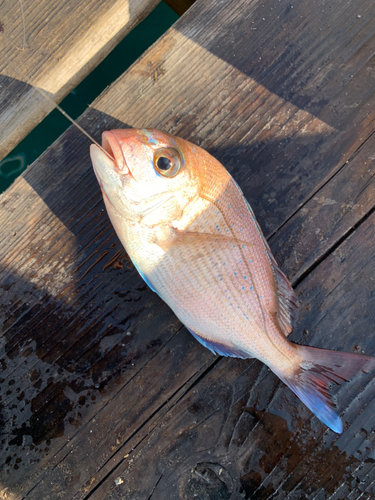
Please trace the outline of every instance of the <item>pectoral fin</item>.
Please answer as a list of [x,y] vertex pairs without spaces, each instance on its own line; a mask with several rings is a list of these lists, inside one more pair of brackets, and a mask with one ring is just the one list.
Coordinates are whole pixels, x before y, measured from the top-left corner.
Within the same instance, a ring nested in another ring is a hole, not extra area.
[[[167,238],[161,239],[155,238],[154,242],[167,253],[172,247],[176,248],[184,246],[194,245],[197,246],[200,242],[204,243],[208,242],[214,244],[225,244],[223,243],[234,245],[239,247],[243,246],[254,247],[258,245],[244,241],[238,239],[217,234],[178,230],[173,228],[170,232]],[[257,246],[261,249],[260,245]]]

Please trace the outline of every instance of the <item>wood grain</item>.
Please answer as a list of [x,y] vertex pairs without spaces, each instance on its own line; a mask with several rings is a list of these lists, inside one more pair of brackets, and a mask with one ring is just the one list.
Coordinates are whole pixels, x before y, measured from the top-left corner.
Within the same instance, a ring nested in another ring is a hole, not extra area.
[[331,253],[339,243],[355,230],[357,225],[363,221],[373,212],[375,196],[375,185],[373,181],[375,170],[375,159],[373,155],[375,148],[375,134],[373,133],[344,164],[336,174],[334,180],[323,185],[285,224],[271,239],[274,254],[280,264],[290,270],[290,276],[299,282],[321,260],[327,255]]
[[3,28],[0,39],[0,160],[4,157],[53,109],[53,105],[35,91],[34,87],[39,87],[49,94],[55,102],[61,101],[116,45],[123,37],[151,12],[160,0],[86,0],[78,2],[74,0],[55,1],[47,0],[42,1],[30,0],[21,2],[7,0],[1,4],[1,21]]
[[[122,452],[115,457],[116,468],[91,498],[129,498],[140,499],[147,498],[151,491],[154,499],[173,498],[177,493],[181,499],[193,498],[194,494],[202,498],[251,498],[257,499],[280,498],[326,498],[339,492],[342,498],[360,498],[364,491],[369,499],[375,494],[374,479],[374,416],[375,407],[373,374],[350,383],[338,393],[337,402],[343,413],[345,431],[339,438],[325,428],[277,378],[257,361],[251,360],[244,361],[221,359],[200,381],[158,421],[145,432],[142,440],[131,439],[126,449],[129,455],[124,457]],[[373,279],[375,268],[374,250],[375,220],[374,214],[302,283],[296,289],[302,303],[299,325],[294,335],[294,341],[361,352],[368,343],[368,326],[375,320],[374,307]],[[139,477],[147,478],[139,484]]]
[[[165,304],[142,283],[108,222],[88,155],[89,141],[72,127],[0,198],[1,320],[1,415],[2,435],[0,484],[13,498],[135,499],[246,498],[369,499],[373,497],[374,465],[373,377],[365,375],[342,387],[336,398],[346,426],[341,438],[326,429],[282,383],[257,361],[215,358],[189,335]],[[222,161],[242,187],[286,273],[291,277],[301,300],[300,320],[292,336],[293,341],[328,348],[373,354],[374,299],[374,214],[373,145],[375,84],[373,79],[374,9],[373,2],[350,4],[301,1],[292,9],[281,2],[197,1],[174,27],[96,101],[78,121],[98,140],[103,130],[127,126],[156,126],[202,145]]]

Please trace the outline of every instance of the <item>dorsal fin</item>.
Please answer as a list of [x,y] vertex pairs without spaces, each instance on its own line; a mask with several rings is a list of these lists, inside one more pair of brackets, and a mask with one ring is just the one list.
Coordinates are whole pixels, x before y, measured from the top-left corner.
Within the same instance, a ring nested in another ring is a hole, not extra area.
[[277,316],[281,329],[285,336],[287,336],[291,333],[294,322],[298,314],[298,299],[288,279],[280,269],[273,256],[272,253],[268,252],[272,267],[274,276],[278,300],[278,314]]
[[241,188],[238,185],[233,179],[247,205],[249,211],[256,226],[260,236],[263,242],[272,267],[275,282],[278,301],[278,311],[277,318],[283,333],[286,337],[291,333],[295,319],[297,318],[298,312],[298,299],[288,279],[280,269],[273,255],[266,239],[256,219],[253,211],[249,203],[243,195]]

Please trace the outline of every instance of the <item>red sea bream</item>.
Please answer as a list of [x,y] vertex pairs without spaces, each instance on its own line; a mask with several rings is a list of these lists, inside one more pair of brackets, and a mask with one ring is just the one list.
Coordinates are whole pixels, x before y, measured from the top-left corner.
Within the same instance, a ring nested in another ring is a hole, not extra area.
[[342,432],[342,423],[335,411],[328,390],[331,383],[350,379],[356,372],[369,370],[375,365],[375,358],[296,345],[287,339],[297,312],[297,298],[288,280],[279,268],[274,258],[251,209],[238,186],[224,167],[206,151],[180,138],[153,129],[104,131],[102,143],[107,155],[95,145],[91,145],[91,158],[110,219],[121,241],[143,279],[166,302],[199,342],[216,354],[242,358],[258,358],[289,386],[317,417],[335,432]]

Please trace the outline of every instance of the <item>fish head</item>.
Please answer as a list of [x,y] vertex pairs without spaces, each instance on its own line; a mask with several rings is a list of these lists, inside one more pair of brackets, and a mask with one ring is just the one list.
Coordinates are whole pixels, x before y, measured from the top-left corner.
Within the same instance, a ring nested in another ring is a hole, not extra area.
[[147,225],[163,224],[179,218],[189,202],[197,196],[199,183],[199,179],[196,173],[196,156],[192,148],[196,147],[184,140],[154,129],[118,129],[104,132],[102,136],[102,146],[107,154],[95,145],[91,145],[90,153],[95,173],[102,191],[107,210],[110,215],[119,216],[133,222],[140,222]]

